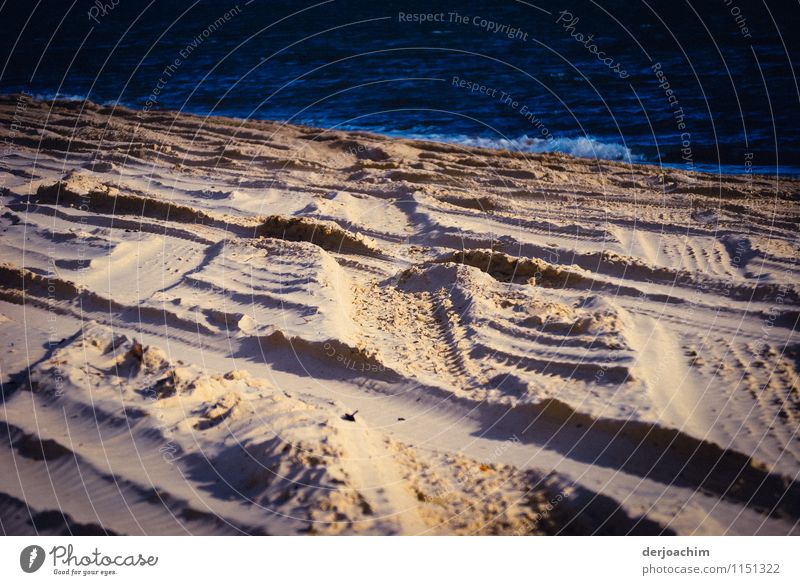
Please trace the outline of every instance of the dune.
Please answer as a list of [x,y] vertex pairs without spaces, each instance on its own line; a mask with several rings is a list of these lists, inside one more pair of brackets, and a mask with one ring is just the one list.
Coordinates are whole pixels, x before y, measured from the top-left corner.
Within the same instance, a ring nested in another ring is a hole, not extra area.
[[800,390],[798,364],[800,180],[760,176],[720,176],[658,167],[458,146],[272,123],[30,99],[22,111],[15,96],[0,97],[4,153],[0,160],[0,368],[2,373],[0,523],[4,534],[800,534]]

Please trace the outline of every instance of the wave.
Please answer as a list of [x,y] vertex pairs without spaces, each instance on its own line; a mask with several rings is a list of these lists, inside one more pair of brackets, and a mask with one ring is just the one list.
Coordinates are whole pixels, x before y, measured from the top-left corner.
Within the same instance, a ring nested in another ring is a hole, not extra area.
[[33,93],[28,95],[39,101],[51,102],[52,101],[77,102],[83,102],[91,99],[88,95],[68,94],[57,92],[47,92],[43,93]]
[[452,143],[501,150],[508,150],[533,153],[561,153],[583,158],[630,162],[643,162],[642,158],[634,153],[625,145],[612,142],[606,142],[590,137],[576,137],[532,138],[526,135],[511,139],[501,138],[472,137],[463,135],[451,135],[429,134],[408,136],[412,138]]

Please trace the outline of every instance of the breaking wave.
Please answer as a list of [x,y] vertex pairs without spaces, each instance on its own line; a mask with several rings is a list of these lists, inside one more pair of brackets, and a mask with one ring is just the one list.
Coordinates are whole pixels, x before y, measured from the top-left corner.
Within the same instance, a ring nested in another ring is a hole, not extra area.
[[628,147],[622,144],[611,142],[606,142],[589,137],[579,137],[575,138],[563,137],[545,139],[541,138],[532,138],[525,135],[513,139],[499,138],[472,137],[461,135],[456,136],[438,135],[428,135],[426,136],[414,136],[414,138],[432,140],[478,147],[536,153],[561,153],[584,158],[631,162],[642,162],[642,158],[638,155],[632,153]]

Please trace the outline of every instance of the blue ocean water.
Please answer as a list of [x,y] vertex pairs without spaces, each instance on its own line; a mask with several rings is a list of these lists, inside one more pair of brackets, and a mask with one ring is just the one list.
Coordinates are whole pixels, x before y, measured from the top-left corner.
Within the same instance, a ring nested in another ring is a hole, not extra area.
[[800,175],[800,93],[797,80],[800,4],[775,0],[756,3],[743,0],[692,1],[632,0],[581,1],[519,0],[438,2],[352,1],[291,2],[284,0],[217,1],[45,0],[38,2],[3,2],[0,12],[1,93],[18,92],[124,104],[145,109],[176,109],[194,113],[281,120],[327,128],[356,129],[395,135],[530,151],[556,151],[603,159],[651,162],[700,170]]

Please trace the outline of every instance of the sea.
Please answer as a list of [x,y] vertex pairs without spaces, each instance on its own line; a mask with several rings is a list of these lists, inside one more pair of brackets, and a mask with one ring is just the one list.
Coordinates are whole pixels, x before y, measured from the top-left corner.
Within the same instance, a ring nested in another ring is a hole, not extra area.
[[587,158],[645,163],[721,173],[800,176],[800,32],[800,3],[781,0],[617,0],[579,1],[519,0],[430,2],[333,0],[310,2],[279,0],[105,0],[4,0],[0,5],[0,93],[25,92],[35,97],[83,100],[141,108],[282,121],[329,129],[360,130],[390,135],[529,152],[561,152]]

